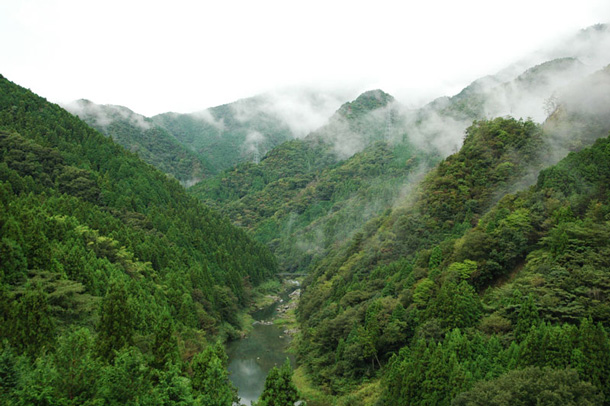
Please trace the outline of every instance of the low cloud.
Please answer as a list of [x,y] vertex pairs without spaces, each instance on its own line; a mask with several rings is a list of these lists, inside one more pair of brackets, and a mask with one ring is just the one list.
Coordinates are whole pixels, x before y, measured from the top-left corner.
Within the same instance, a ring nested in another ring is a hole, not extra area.
[[248,99],[238,101],[230,105],[235,119],[242,123],[246,123],[262,115],[266,115],[276,119],[287,126],[293,138],[302,138],[325,124],[331,116],[339,107],[344,100],[341,95],[326,92],[300,89],[294,89],[271,92]]
[[429,153],[437,153],[444,157],[448,156],[458,151],[462,147],[465,131],[473,122],[467,119],[460,119],[447,115],[441,114],[433,108],[423,110],[416,112],[405,112],[403,115],[403,123],[408,139],[417,147]]
[[243,150],[243,155],[251,157],[253,162],[257,163],[261,160],[262,155],[265,151],[264,147],[265,137],[264,135],[257,131],[250,131],[246,136],[246,138],[242,148]]
[[105,128],[119,120],[127,121],[132,125],[145,131],[151,129],[153,125],[150,120],[143,116],[136,113],[125,107],[112,105],[99,105],[87,100],[82,99],[67,104],[61,105],[68,111],[87,121],[93,121],[95,126]]
[[194,118],[201,120],[211,125],[220,131],[224,131],[226,128],[223,118],[217,120],[209,109],[204,110],[189,114]]

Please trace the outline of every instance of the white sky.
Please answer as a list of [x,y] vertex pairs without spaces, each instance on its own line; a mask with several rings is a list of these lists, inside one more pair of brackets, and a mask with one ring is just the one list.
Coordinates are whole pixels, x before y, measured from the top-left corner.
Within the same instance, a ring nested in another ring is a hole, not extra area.
[[497,71],[519,58],[580,29],[610,20],[610,0],[523,0],[501,1],[488,0],[320,1],[217,0],[213,1],[51,0],[0,0],[0,74],[54,102],[65,102],[85,97],[97,103],[123,105],[148,116],[167,111],[191,112],[279,88],[309,86],[331,89],[348,89],[352,95],[373,88],[381,88],[408,104],[414,105],[438,96],[454,94],[474,79]]

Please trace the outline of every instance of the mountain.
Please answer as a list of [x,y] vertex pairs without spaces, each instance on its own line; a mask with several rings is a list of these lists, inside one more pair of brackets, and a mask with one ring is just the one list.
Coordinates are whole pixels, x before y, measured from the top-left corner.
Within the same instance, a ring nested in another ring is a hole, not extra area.
[[[253,288],[276,273],[276,262],[269,250],[189,195],[176,182],[59,107],[0,76],[0,357],[3,404],[119,404],[134,403],[160,404],[170,396],[177,401],[190,402],[212,390],[231,392],[226,370],[226,357],[221,347],[207,344],[221,337],[236,338],[241,327],[240,310],[249,305]],[[203,379],[203,370],[216,377]]]
[[0,323],[0,393],[11,404],[208,404],[212,393],[228,405],[237,400],[226,374],[226,357],[220,344],[207,344],[218,337],[237,337],[242,323],[240,315],[259,285],[280,270],[306,274],[296,314],[300,332],[293,342],[300,367],[296,374],[309,404],[378,405],[595,404],[610,405],[610,195],[610,74],[608,49],[609,27],[599,24],[552,49],[525,59],[494,75],[477,80],[456,95],[437,99],[420,109],[407,109],[382,90],[371,90],[334,109],[334,115],[307,120],[273,97],[262,96],[188,115],[165,114],[147,120],[118,107],[112,120],[153,124],[216,171],[186,191],[177,183],[58,107],[1,78],[0,107]]
[[361,95],[356,99],[341,106],[325,125],[301,140],[290,141],[271,150],[258,164],[248,163],[223,172],[192,187],[189,192],[229,216],[236,224],[246,227],[260,241],[268,244],[277,256],[281,270],[302,272],[338,243],[347,239],[369,219],[379,214],[393,203],[405,190],[409,183],[439,159],[433,154],[426,153],[404,139],[406,135],[398,124],[401,119],[392,97],[378,89]]
[[99,105],[87,100],[80,100],[62,106],[67,110],[76,115],[92,127],[108,136],[128,150],[136,154],[143,160],[175,178],[187,187],[215,171],[212,167],[203,157],[199,156],[183,145],[169,132],[149,119],[132,111],[125,107],[110,105]]
[[[577,88],[588,69],[575,58],[564,58],[546,62],[528,69],[510,81],[502,82],[493,76],[477,80],[453,97],[438,99],[417,110],[406,109],[385,92],[378,90],[367,92],[340,107],[324,126],[300,140],[280,145],[268,153],[259,164],[246,164],[223,172],[192,187],[191,193],[227,215],[236,224],[248,228],[258,240],[269,245],[277,256],[282,270],[302,272],[339,243],[348,238],[368,221],[394,205],[398,199],[408,191],[424,172],[444,157],[461,147],[464,131],[474,121],[519,112],[526,117],[540,116],[546,107],[552,108],[564,90],[570,87]],[[568,153],[565,147],[559,148],[559,138],[552,148],[558,158]],[[538,169],[533,169],[528,181],[533,182]],[[604,133],[598,132],[596,136],[587,140],[585,146]]]
[[81,100],[67,104],[63,107],[140,157],[147,162],[177,179],[187,187],[206,177],[243,162],[258,162],[267,151],[286,141],[301,138],[324,123],[339,104],[337,95],[294,90],[281,92],[273,92],[188,114],[165,113],[149,118],[135,113],[126,107],[110,105],[98,105],[86,100]]
[[[379,404],[450,404],[480,396],[483,379],[489,392],[497,391],[515,368],[533,368],[523,384],[533,385],[539,370],[551,375],[572,367],[577,373],[570,384],[591,385],[591,397],[600,398],[609,392],[606,350],[610,348],[606,264],[606,234],[609,229],[607,186],[608,149],[610,72],[606,68],[565,89],[545,125],[509,118],[476,121],[468,130],[461,150],[443,160],[414,190],[391,210],[371,220],[348,241],[333,249],[315,266],[306,281],[298,312],[302,332],[298,344],[299,359],[311,380],[330,393],[354,401],[372,390]],[[574,151],[553,166],[542,170],[568,146]]]
[[266,151],[279,144],[292,138],[289,128],[275,117],[258,110],[260,101],[254,98],[240,101],[233,104],[220,106],[208,109],[198,113],[186,114],[166,113],[153,117],[154,122],[170,131],[180,143],[200,155],[208,158],[216,172],[244,161],[257,161]]
[[[326,125],[303,139],[275,147],[257,164],[242,165],[197,184],[189,191],[215,207],[273,249],[283,270],[309,273],[298,310],[301,333],[297,341],[301,379],[307,376],[312,401],[321,404],[448,404],[481,396],[482,380],[488,380],[487,391],[499,391],[507,379],[520,380],[518,385],[541,385],[540,374],[572,378],[570,390],[584,390],[593,399],[599,399],[610,390],[605,385],[609,372],[596,357],[609,348],[605,267],[603,233],[584,237],[595,220],[607,224],[604,189],[605,139],[610,129],[610,79],[608,67],[592,74],[600,53],[587,58],[585,42],[579,40],[562,48],[575,53],[557,52],[549,59],[479,79],[453,97],[440,98],[418,110],[406,109],[382,91],[370,91],[338,109]],[[554,226],[575,220],[578,225],[563,236],[564,263],[548,262],[558,251],[541,254],[547,262],[541,265],[535,254]],[[562,360],[534,349],[548,342],[567,342]],[[581,34],[596,42],[595,51],[609,38],[607,27],[600,26]],[[564,188],[566,183],[577,182],[583,171],[591,178],[576,191]],[[593,207],[600,208],[596,220],[586,217]],[[596,347],[583,344],[588,336]]]
[[335,96],[322,93],[318,94],[305,91],[289,91],[264,94],[189,114],[166,113],[155,116],[152,120],[168,130],[184,145],[209,161],[217,172],[244,162],[257,162],[272,148],[286,141],[305,136],[308,132],[323,124],[338,103]]

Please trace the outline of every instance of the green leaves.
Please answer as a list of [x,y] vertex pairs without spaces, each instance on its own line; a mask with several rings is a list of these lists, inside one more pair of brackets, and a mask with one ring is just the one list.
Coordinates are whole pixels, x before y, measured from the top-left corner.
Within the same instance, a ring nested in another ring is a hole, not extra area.
[[234,402],[239,402],[237,395],[237,391],[228,378],[227,365],[227,359],[224,349],[220,343],[206,347],[202,352],[195,355],[191,364],[192,371],[192,386],[196,399],[196,404],[203,406],[232,406]]
[[123,281],[113,280],[110,285],[108,292],[102,301],[100,308],[99,323],[96,329],[99,331],[96,346],[99,355],[103,358],[110,361],[114,360],[115,352],[133,343],[134,330],[135,326],[135,316],[132,302],[129,297]]
[[458,396],[452,404],[456,406],[485,406],[490,405],[499,406],[532,405],[550,405],[590,406],[602,404],[604,395],[590,383],[585,381],[573,369],[561,370],[555,370],[548,368],[529,367],[525,369],[512,371],[492,381],[483,381],[475,385],[473,389]]
[[263,392],[260,397],[258,402],[256,402],[256,406],[293,406],[299,399],[297,390],[292,380],[292,376],[293,372],[289,361],[287,358],[285,362],[280,368],[273,367],[267,376],[265,383]]

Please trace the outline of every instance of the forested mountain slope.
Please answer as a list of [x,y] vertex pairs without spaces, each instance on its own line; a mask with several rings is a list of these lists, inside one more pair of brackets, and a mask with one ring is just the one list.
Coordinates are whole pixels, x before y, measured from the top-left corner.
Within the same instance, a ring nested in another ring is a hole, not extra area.
[[234,103],[211,108],[198,113],[185,114],[169,113],[160,114],[151,118],[155,123],[167,129],[183,145],[209,161],[216,172],[229,168],[242,162],[257,161],[270,149],[279,144],[293,138],[289,127],[276,117],[258,109],[263,102],[257,98],[252,98],[238,101]]
[[[381,91],[367,92],[352,102],[344,104],[324,127],[303,139],[280,145],[268,153],[259,164],[245,164],[208,179],[193,187],[190,192],[228,216],[234,223],[248,228],[258,240],[267,243],[278,257],[282,269],[304,271],[365,224],[368,220],[390,208],[409,190],[422,173],[462,144],[464,131],[472,122],[493,115],[519,112],[523,115],[539,115],[545,108],[554,109],[561,99],[577,100],[573,93],[564,95],[566,87],[600,93],[592,83],[586,84],[579,83],[589,68],[575,58],[564,58],[550,61],[530,68],[514,78],[503,82],[494,77],[484,78],[471,84],[456,96],[437,100],[418,110],[408,110],[396,103],[392,97]],[[550,156],[546,164],[556,162],[572,148],[563,144],[568,138],[548,129],[557,136],[553,147],[546,150]],[[539,165],[522,173],[522,183],[533,182],[544,160],[541,156]],[[581,136],[585,146],[601,134],[597,131],[595,136]],[[518,163],[507,164],[504,169],[509,172]],[[581,108],[575,105],[569,108],[575,111]]]
[[187,114],[165,113],[152,117],[153,121],[167,129],[184,145],[211,163],[216,173],[244,162],[258,162],[269,150],[286,141],[303,138],[311,131],[321,126],[338,106],[340,97],[331,93],[292,89],[284,91],[271,92],[193,113]]
[[181,404],[192,404],[193,399],[223,390],[231,391],[226,378],[226,362],[221,347],[199,354],[190,365],[182,363],[207,346],[205,339],[236,332],[238,308],[248,304],[251,288],[276,272],[276,262],[269,250],[192,197],[174,180],[145,163],[64,110],[0,76],[0,340],[1,398],[16,404],[128,404],[159,404],[170,397]]
[[381,91],[377,90],[364,93],[352,102],[344,104],[330,120],[328,124],[303,139],[285,143],[271,150],[259,164],[243,164],[193,186],[190,192],[229,216],[235,223],[247,227],[259,241],[268,243],[278,257],[281,269],[302,272],[338,243],[346,240],[369,219],[379,214],[399,197],[410,182],[438,159],[435,154],[422,151],[405,139],[405,134],[399,124],[401,117],[391,96]]
[[180,143],[173,135],[150,119],[136,113],[125,107],[109,105],[98,105],[87,100],[79,100],[62,106],[96,129],[108,136],[128,150],[136,154],[143,160],[175,178],[185,185],[190,185],[215,172],[214,168],[202,157]]
[[323,124],[338,105],[335,95],[317,94],[310,91],[287,92],[265,94],[187,114],[163,113],[150,118],[136,113],[125,107],[110,105],[98,105],[86,100],[80,100],[63,105],[65,108],[98,130],[162,171],[176,177],[186,188],[206,177],[243,162],[257,162],[272,148],[287,141],[304,137],[307,133]]
[[[369,222],[351,240],[319,262],[306,282],[298,313],[302,329],[299,345],[300,360],[316,384],[356,405],[364,399],[349,393],[370,379],[381,378],[383,395],[377,399],[380,404],[490,404],[490,393],[502,393],[510,405],[520,392],[508,393],[512,384],[532,399],[543,395],[531,387],[544,388],[559,397],[560,389],[542,376],[552,376],[569,381],[569,397],[581,393],[598,405],[608,400],[610,370],[607,366],[610,297],[607,273],[605,228],[610,227],[607,190],[608,138],[599,139],[592,147],[574,153],[539,174],[534,186],[514,194],[515,187],[531,184],[531,177],[568,147],[577,150],[610,130],[607,120],[610,103],[600,103],[609,88],[607,68],[566,91],[544,128],[532,122],[503,118],[475,122],[467,131],[461,150],[440,163],[399,207]],[[576,88],[579,95],[599,94],[601,98],[574,98]],[[526,368],[521,372],[509,372],[517,368]]]

